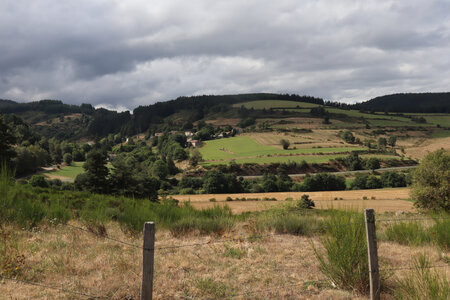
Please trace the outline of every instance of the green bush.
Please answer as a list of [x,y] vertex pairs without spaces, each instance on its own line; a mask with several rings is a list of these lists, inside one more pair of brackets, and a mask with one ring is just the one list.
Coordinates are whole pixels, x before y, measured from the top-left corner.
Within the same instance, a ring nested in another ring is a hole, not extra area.
[[43,175],[33,175],[30,180],[29,183],[31,186],[36,187],[47,188],[50,186]]
[[430,153],[423,159],[418,167],[413,171],[413,183],[411,191],[411,194],[416,206],[423,209],[450,212],[450,151],[442,150],[437,150],[437,151]]
[[349,290],[355,290],[361,293],[367,293],[369,289],[369,276],[366,238],[363,215],[358,213],[354,213],[339,211],[330,211],[330,217],[325,221],[326,231],[326,235],[320,240],[325,251],[321,251],[313,245],[314,251],[316,256],[319,261],[322,273],[335,283],[339,288]]
[[302,195],[300,200],[298,200],[297,204],[297,208],[302,209],[311,209],[316,206],[315,205],[314,200],[313,202],[310,198],[309,200],[309,195],[303,194],[305,195]]
[[395,299],[414,300],[428,299],[433,300],[441,300],[450,299],[450,283],[445,272],[440,272],[437,270],[431,268],[431,263],[424,253],[415,258],[412,267],[413,268],[406,277],[396,280],[395,295]]
[[421,224],[416,222],[403,222],[394,224],[387,227],[385,231],[385,235],[387,240],[396,242],[400,244],[414,246],[422,245],[430,242],[430,237],[429,233],[425,230]]

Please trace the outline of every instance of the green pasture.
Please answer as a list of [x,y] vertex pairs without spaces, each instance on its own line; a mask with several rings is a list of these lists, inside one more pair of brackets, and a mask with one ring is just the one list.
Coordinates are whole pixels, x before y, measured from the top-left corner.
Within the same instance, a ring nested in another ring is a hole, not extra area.
[[441,115],[435,114],[437,115],[433,115],[427,114],[429,115],[423,115],[423,117],[427,120],[427,124],[431,124],[438,125],[438,124],[442,127],[450,127],[450,114],[445,115],[439,114]]
[[243,136],[237,137],[207,141],[206,141],[204,146],[199,149],[204,160],[242,159],[245,158],[261,156],[288,155],[330,153],[346,153],[352,151],[364,150],[367,148],[361,147],[344,147],[322,148],[294,149],[285,150],[281,148],[260,144],[250,137]]
[[[284,156],[275,156],[253,157],[235,159],[229,159],[218,161],[205,161],[200,164],[205,166],[216,165],[224,165],[229,164],[231,160],[238,164],[253,163],[261,164],[282,163],[286,163],[293,162],[300,163],[305,160],[308,163],[328,163],[332,159],[334,159],[347,156],[349,154],[342,153],[344,154],[322,155],[306,155]],[[374,154],[372,155],[361,155],[362,158],[376,157],[381,160],[392,159],[400,159],[400,157],[391,155]]]
[[432,137],[435,138],[443,138],[450,137],[450,130],[439,130],[434,132],[433,131]]
[[71,179],[75,179],[75,177],[79,174],[84,172],[83,167],[84,162],[71,162],[73,163],[69,166],[65,166],[63,167],[59,170],[49,172],[49,174],[53,175],[66,177]]
[[[233,160],[238,164],[253,163],[261,164],[280,163],[296,162],[299,163],[304,160],[308,163],[325,163],[332,159],[345,156],[346,155],[306,155],[302,156],[275,156],[267,157],[269,156],[261,157],[257,157],[237,159]],[[223,165],[229,164],[230,160],[225,160],[223,161],[216,161],[202,162],[201,164],[205,166],[212,165]]]
[[310,103],[300,102],[284,100],[259,100],[257,101],[252,101],[240,103],[238,103],[233,106],[238,107],[239,107],[243,106],[249,109],[251,108],[258,109],[282,108],[286,108],[290,107],[295,108],[298,106],[300,108],[311,108],[316,107],[321,105]]
[[[443,127],[450,127],[450,114],[416,113],[405,113],[405,117],[395,115],[391,113],[386,114],[379,112],[375,114],[363,113],[357,110],[348,110],[332,107],[324,107],[329,113],[346,115],[353,118],[359,118],[368,120],[371,125],[378,126],[395,126],[393,127],[402,126],[435,126],[438,124]],[[247,108],[262,109],[279,109],[283,108],[289,111],[295,112],[308,113],[311,108],[321,106],[316,104],[283,100],[260,100],[258,101],[253,101],[235,104],[234,106],[237,107],[243,106]],[[411,115],[418,117],[423,116],[428,122],[423,124],[413,122],[410,118],[406,117]]]

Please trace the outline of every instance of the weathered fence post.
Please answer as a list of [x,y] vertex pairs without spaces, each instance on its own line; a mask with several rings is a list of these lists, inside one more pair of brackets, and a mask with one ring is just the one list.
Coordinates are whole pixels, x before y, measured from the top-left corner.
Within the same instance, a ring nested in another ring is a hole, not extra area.
[[364,213],[365,217],[366,235],[367,239],[368,259],[369,265],[370,287],[370,300],[380,300],[380,280],[378,262],[377,246],[374,209],[365,209]]
[[143,235],[144,239],[143,244],[143,258],[142,277],[141,296],[141,300],[152,300],[153,283],[154,261],[154,255],[155,233],[155,226],[154,222],[146,222],[144,225],[144,231]]

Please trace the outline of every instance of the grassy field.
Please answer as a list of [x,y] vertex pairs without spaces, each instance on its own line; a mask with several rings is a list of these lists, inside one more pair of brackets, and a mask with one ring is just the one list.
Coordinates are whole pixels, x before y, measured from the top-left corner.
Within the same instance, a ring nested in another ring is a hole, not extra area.
[[[304,160],[308,163],[325,163],[332,159],[336,159],[345,155],[306,155],[302,156],[283,156],[261,157],[246,158],[238,159],[234,159],[235,163],[239,164],[252,163],[264,164],[277,163],[282,163],[295,162],[299,163]],[[219,161],[210,161],[202,162],[201,164],[206,166],[210,165],[227,164],[232,160],[223,160]]]
[[[443,127],[450,127],[450,115],[442,114],[418,113],[405,113],[405,116],[398,116],[394,114],[386,114],[379,112],[373,114],[361,112],[357,110],[346,110],[333,107],[325,107],[328,112],[334,114],[342,114],[354,118],[359,118],[367,120],[372,126],[383,126],[400,127],[404,126],[421,127],[427,127],[439,125]],[[321,105],[315,104],[281,100],[262,100],[260,101],[253,101],[234,104],[235,107],[245,106],[246,108],[263,109],[271,109],[269,108],[277,109],[284,108],[288,111],[305,113],[309,112],[311,108],[316,107]],[[426,119],[427,123],[416,123],[406,116],[422,117]],[[354,123],[345,123],[343,124],[337,124],[343,127],[347,126],[354,127]],[[281,127],[283,126],[277,125],[275,127]]]
[[439,130],[434,132],[433,131],[432,137],[435,138],[445,138],[450,137],[450,130]]
[[[364,150],[366,149],[363,147],[342,147],[320,148],[306,148],[285,150],[280,147],[282,146],[277,147],[260,144],[251,137],[244,136],[208,141],[199,149],[205,161],[220,160],[229,160],[233,159],[246,161],[250,159],[252,162],[256,159],[263,163],[278,158],[284,161],[291,157],[288,155],[329,153],[346,153],[351,151]],[[282,156],[280,157],[272,157],[275,155]],[[325,160],[322,157],[320,161]]]
[[[239,164],[252,163],[264,164],[279,163],[285,163],[294,162],[299,163],[305,161],[308,163],[326,163],[333,159],[344,157],[348,154],[337,154],[333,155],[301,155],[285,156],[257,157],[237,159],[233,159],[235,163]],[[227,160],[211,161],[207,161],[200,163],[205,166],[212,165],[228,164],[232,159]],[[375,157],[381,159],[401,159],[397,156],[385,155],[361,155],[361,157]]]
[[55,171],[51,171],[51,172],[44,174],[49,178],[56,178],[64,180],[75,179],[75,177],[79,174],[84,172],[83,167],[84,162],[71,162],[73,163],[69,166],[64,166],[60,169]]

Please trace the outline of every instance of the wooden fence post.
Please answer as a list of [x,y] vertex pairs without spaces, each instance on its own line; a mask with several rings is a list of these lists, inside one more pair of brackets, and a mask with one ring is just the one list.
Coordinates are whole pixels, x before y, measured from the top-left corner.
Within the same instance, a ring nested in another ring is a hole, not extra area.
[[369,266],[370,286],[370,300],[380,300],[380,280],[378,262],[377,246],[374,209],[365,209],[364,213],[365,217],[366,235],[367,239],[368,259]]
[[154,222],[146,222],[144,225],[144,231],[143,235],[144,239],[143,244],[143,258],[142,277],[141,296],[141,300],[152,300],[153,283],[154,261],[154,255],[155,233],[155,226]]

